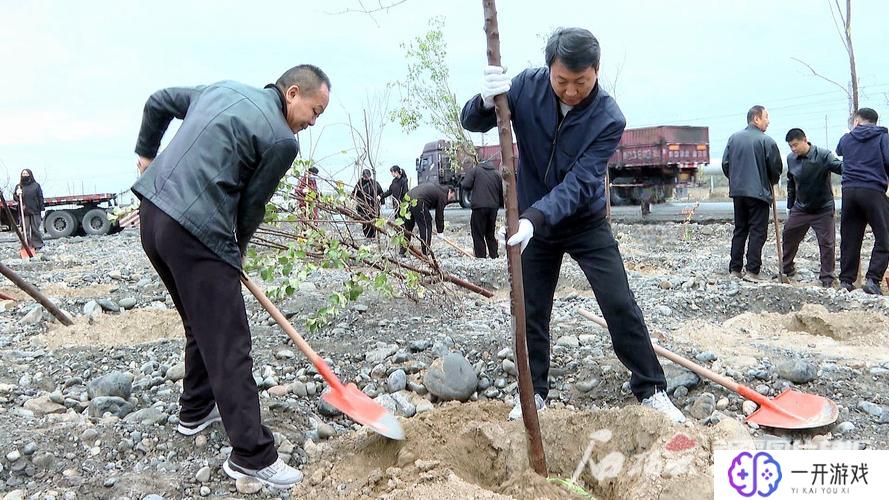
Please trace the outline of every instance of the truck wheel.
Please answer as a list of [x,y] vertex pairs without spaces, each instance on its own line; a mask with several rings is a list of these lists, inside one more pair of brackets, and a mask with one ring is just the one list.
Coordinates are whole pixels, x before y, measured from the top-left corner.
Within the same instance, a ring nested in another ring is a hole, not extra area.
[[82,228],[87,235],[105,235],[110,231],[111,224],[104,209],[98,208],[94,208],[85,213],[82,220]]
[[458,191],[458,195],[459,201],[460,206],[465,209],[471,207],[471,191],[464,189],[461,186]]
[[45,232],[54,238],[61,238],[71,236],[77,230],[76,220],[74,216],[71,212],[63,210],[50,212],[46,217],[44,224]]

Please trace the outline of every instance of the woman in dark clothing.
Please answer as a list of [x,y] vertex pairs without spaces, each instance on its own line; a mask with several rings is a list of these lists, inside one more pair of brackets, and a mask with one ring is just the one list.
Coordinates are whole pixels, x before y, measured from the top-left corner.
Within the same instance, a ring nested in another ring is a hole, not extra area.
[[352,196],[356,201],[356,210],[365,223],[361,224],[363,233],[366,238],[374,238],[376,235],[376,228],[373,221],[379,216],[382,187],[372,176],[372,172],[368,169],[364,169],[362,173],[362,177],[352,192]]
[[404,196],[408,191],[408,180],[405,171],[397,165],[393,165],[390,169],[390,173],[393,177],[388,190],[382,193],[381,198],[385,199],[386,197],[391,196],[393,197],[393,208],[397,209],[402,201]]
[[39,250],[44,246],[42,235],[40,228],[42,221],[42,213],[44,209],[44,198],[41,186],[34,179],[31,169],[25,169],[21,171],[20,182],[16,187],[14,191],[13,197],[17,202],[21,202],[23,206],[24,219],[22,222],[22,226],[30,247]]

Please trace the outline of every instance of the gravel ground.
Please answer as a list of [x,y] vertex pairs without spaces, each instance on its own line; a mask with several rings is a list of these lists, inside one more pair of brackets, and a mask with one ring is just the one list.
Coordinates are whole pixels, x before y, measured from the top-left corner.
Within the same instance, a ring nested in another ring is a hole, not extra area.
[[[13,258],[18,248],[10,243],[0,244],[4,262],[76,318],[76,327],[65,329],[7,281],[0,290],[21,300],[1,304],[0,327],[0,495],[10,498],[189,498],[248,494],[275,499],[283,494],[229,481],[220,468],[230,449],[221,425],[190,439],[175,433],[183,366],[181,325],[165,290],[141,251],[137,230],[111,236],[52,240],[40,257],[26,263]],[[793,433],[747,427],[755,439],[854,441],[858,447],[886,448],[889,417],[889,299],[817,287],[818,250],[811,234],[802,245],[797,262],[799,273],[794,284],[749,283],[726,276],[730,224],[616,224],[615,228],[633,290],[654,336],[665,346],[771,396],[790,386],[832,398],[840,407],[840,420],[829,428]],[[324,330],[305,337],[341,374],[404,418],[436,409],[443,389],[426,378],[438,358],[452,352],[473,367],[467,380],[449,380],[471,400],[502,400],[505,409],[515,397],[505,260],[472,260],[445,246],[436,249],[445,269],[496,292],[492,300],[448,286],[418,302],[366,294]],[[301,469],[332,436],[354,433],[355,425],[319,401],[324,382],[254,300],[246,296],[254,341],[253,356],[265,423],[274,431],[280,455]],[[552,320],[553,354],[551,405],[573,411],[635,405],[626,383],[628,373],[614,356],[607,333],[576,314],[582,308],[598,313],[596,302],[580,269],[566,258],[556,296]],[[695,426],[711,426],[724,419],[742,420],[748,408],[738,396],[665,362],[671,393]],[[343,278],[343,273],[324,270],[302,285],[297,296],[279,305],[298,328]],[[464,220],[452,221],[448,236],[467,247],[471,246]],[[763,276],[775,273],[774,243],[770,239],[765,248]],[[869,234],[863,254],[868,255],[873,242]]]

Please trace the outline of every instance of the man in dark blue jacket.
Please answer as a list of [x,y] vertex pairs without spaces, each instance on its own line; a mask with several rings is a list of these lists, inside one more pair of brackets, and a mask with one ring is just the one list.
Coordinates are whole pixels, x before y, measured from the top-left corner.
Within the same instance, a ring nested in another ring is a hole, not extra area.
[[[547,67],[527,69],[510,81],[499,66],[485,68],[482,92],[468,101],[462,111],[462,125],[469,131],[484,132],[496,126],[493,96],[506,92],[519,151],[517,186],[521,216],[518,231],[507,240],[509,245],[521,245],[527,327],[528,352],[537,408],[543,410],[549,390],[550,340],[549,330],[554,294],[565,252],[578,262],[588,279],[609,328],[615,352],[623,364],[631,371],[630,388],[641,403],[664,413],[672,420],[680,422],[685,418],[664,393],[666,386],[663,370],[654,352],[643,316],[630,289],[620,253],[605,216],[605,172],[607,160],[617,147],[626,123],[617,103],[597,84],[600,50],[598,41],[588,30],[577,28],[558,29],[549,39],[545,51]],[[518,402],[508,417],[514,419],[521,417],[521,408]]]
[[729,271],[732,276],[741,277],[745,245],[747,249],[746,280],[761,281],[760,276],[762,249],[767,237],[769,210],[773,195],[772,185],[777,183],[783,168],[780,152],[775,141],[765,133],[769,124],[768,111],[762,105],[755,105],[747,112],[747,127],[731,136],[726,145],[722,162],[722,169],[729,182],[729,194],[734,204],[734,224]]
[[815,146],[808,142],[805,134],[800,128],[794,128],[787,132],[785,139],[793,152],[787,156],[787,208],[789,213],[783,228],[783,252],[782,263],[784,275],[791,276],[795,274],[794,260],[800,244],[810,227],[815,231],[820,251],[820,272],[819,279],[823,287],[832,287],[835,281],[835,206],[830,173],[842,174],[842,161],[836,158],[831,151]]
[[843,159],[842,189],[840,281],[843,288],[850,291],[854,289],[854,283],[859,271],[861,248],[866,226],[870,225],[874,235],[874,244],[863,290],[867,293],[881,295],[880,284],[889,264],[889,201],[885,195],[889,182],[889,136],[885,127],[877,126],[878,114],[871,108],[860,108],[853,117],[853,129],[839,140],[836,151]]
[[[303,474],[278,458],[271,431],[262,425],[257,387],[252,375],[251,336],[240,284],[241,264],[248,242],[262,220],[267,203],[298,153],[299,145],[294,134],[314,124],[329,102],[330,80],[318,67],[300,64],[284,73],[275,83],[261,89],[229,81],[198,87],[167,88],[154,93],[146,102],[136,148],[141,176],[132,189],[140,199],[141,241],[146,254],[168,290],[183,321],[185,333],[185,371],[177,432],[191,437],[221,418],[233,449],[223,465],[224,472],[235,480],[249,475],[272,487],[286,489],[301,481]],[[184,120],[167,147],[158,154],[162,137],[173,118]]]

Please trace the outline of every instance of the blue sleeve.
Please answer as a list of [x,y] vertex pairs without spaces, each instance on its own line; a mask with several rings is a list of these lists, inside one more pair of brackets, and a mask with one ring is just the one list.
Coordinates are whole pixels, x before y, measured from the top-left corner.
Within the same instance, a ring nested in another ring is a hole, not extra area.
[[613,121],[579,158],[575,165],[558,185],[542,198],[533,204],[531,208],[540,211],[544,215],[546,224],[551,226],[557,224],[565,218],[575,213],[580,206],[591,204],[599,194],[599,190],[604,188],[604,179],[607,167],[607,161],[617,148],[626,124],[625,119]]
[[843,140],[845,137],[844,135],[838,142],[837,146],[836,147],[836,154],[839,156],[844,156],[843,151]]
[[883,161],[884,168],[889,175],[889,135],[884,133],[881,137],[881,145]]
[[[486,132],[497,126],[497,120],[495,108],[487,109],[484,108],[481,94],[477,94],[464,105],[461,114],[461,123],[464,129],[471,132]],[[507,93],[507,98],[510,110],[512,112],[523,87],[524,79],[524,71],[512,79],[510,89]]]

